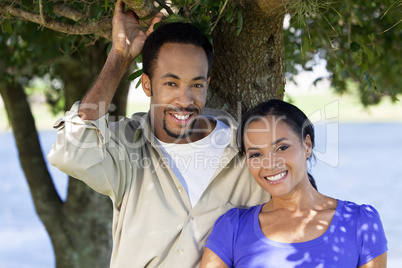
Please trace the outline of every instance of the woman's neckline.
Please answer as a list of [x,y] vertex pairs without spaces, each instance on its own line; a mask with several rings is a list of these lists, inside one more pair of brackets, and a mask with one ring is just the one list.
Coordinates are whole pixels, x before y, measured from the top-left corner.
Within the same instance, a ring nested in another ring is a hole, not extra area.
[[276,247],[287,248],[301,248],[308,247],[322,243],[328,240],[332,236],[335,231],[339,221],[344,204],[344,202],[340,200],[337,200],[337,204],[334,215],[332,219],[330,224],[327,229],[322,235],[318,237],[308,241],[300,242],[288,243],[275,241],[269,238],[264,235],[260,226],[259,219],[259,214],[264,204],[259,205],[255,211],[253,216],[254,218],[254,231],[256,235],[261,241],[265,243]]

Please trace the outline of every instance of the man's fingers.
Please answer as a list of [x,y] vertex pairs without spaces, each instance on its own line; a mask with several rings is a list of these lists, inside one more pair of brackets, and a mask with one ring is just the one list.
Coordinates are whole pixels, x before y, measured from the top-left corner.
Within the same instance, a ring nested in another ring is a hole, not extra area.
[[124,3],[123,4],[122,0],[117,0],[115,4],[115,12],[117,13],[122,12]]
[[158,13],[157,13],[152,21],[152,22],[146,33],[145,32],[146,36],[147,36],[153,32],[154,25],[162,20],[163,15],[164,14],[160,12]]

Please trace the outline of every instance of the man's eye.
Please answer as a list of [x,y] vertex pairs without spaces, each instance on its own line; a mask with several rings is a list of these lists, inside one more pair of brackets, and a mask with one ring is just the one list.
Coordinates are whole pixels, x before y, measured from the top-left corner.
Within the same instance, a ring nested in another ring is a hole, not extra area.
[[202,84],[194,84],[193,87],[198,88],[202,88],[205,86]]
[[172,82],[166,82],[165,85],[170,86],[176,86],[176,83]]

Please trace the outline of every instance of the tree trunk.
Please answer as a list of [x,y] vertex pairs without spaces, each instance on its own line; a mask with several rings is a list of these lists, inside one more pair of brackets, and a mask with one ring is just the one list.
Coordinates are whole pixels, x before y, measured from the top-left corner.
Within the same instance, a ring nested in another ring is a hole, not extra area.
[[[60,268],[83,267],[109,267],[112,244],[111,230],[112,226],[112,208],[110,199],[97,193],[80,181],[73,179],[69,180],[68,195],[66,202],[62,201],[56,191],[41,150],[35,124],[24,89],[20,84],[10,84],[0,83],[0,92],[5,103],[8,116],[11,123],[19,153],[20,162],[30,188],[37,213],[44,224],[51,239],[56,258],[56,267]],[[66,106],[68,110],[73,103],[81,98],[99,73],[106,59],[106,45],[98,43],[94,46],[89,47],[79,56],[75,55],[61,66],[55,66],[56,73],[60,74],[65,83]],[[120,86],[115,101],[117,109],[113,109],[116,115],[121,115],[125,113],[128,89],[129,85],[123,81]]]
[[283,89],[285,82],[284,73],[285,69],[284,60],[283,33],[283,23],[285,10],[278,0],[266,1],[247,0],[243,2],[243,28],[237,37],[236,32],[236,20],[229,24],[223,18],[213,33],[215,59],[207,103],[207,106],[226,110],[238,120],[246,110],[265,100],[283,97]]

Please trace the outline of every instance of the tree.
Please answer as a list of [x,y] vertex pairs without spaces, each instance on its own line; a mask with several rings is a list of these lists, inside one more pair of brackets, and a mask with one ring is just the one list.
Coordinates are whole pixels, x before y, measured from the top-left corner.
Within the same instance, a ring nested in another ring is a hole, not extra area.
[[[354,80],[359,86],[363,103],[376,103],[383,95],[389,95],[396,101],[402,89],[398,82],[401,72],[400,64],[401,48],[399,43],[401,31],[397,10],[402,1],[343,1],[337,2],[306,0],[269,1],[259,0],[218,1],[206,0],[143,1],[126,0],[127,6],[137,12],[146,29],[150,18],[161,8],[169,15],[166,21],[187,21],[195,23],[208,35],[214,44],[216,57],[212,73],[212,80],[209,91],[207,106],[225,109],[238,118],[245,110],[263,100],[274,98],[282,98],[285,91],[285,67],[290,77],[298,71],[296,64],[307,70],[314,66],[314,57],[322,57],[328,61],[327,69],[332,72],[332,83],[339,92],[347,91],[346,80]],[[82,0],[39,0],[35,1],[17,0],[4,0],[0,5],[1,28],[3,32],[0,36],[0,77],[0,90],[16,140],[22,166],[29,184],[37,212],[51,237],[56,256],[57,267],[108,267],[111,245],[110,228],[111,209],[109,200],[95,193],[77,180],[70,180],[67,200],[63,203],[56,192],[41,152],[33,119],[24,89],[35,76],[45,77],[54,82],[45,92],[55,112],[61,109],[69,109],[72,103],[81,98],[99,72],[105,59],[111,35],[111,19],[115,5],[107,0],[86,1]],[[114,101],[118,108],[115,112],[116,116],[124,115],[128,88],[128,84],[123,81]],[[286,14],[292,14],[291,26],[284,32],[283,23]],[[130,77],[138,76],[139,71]]]

